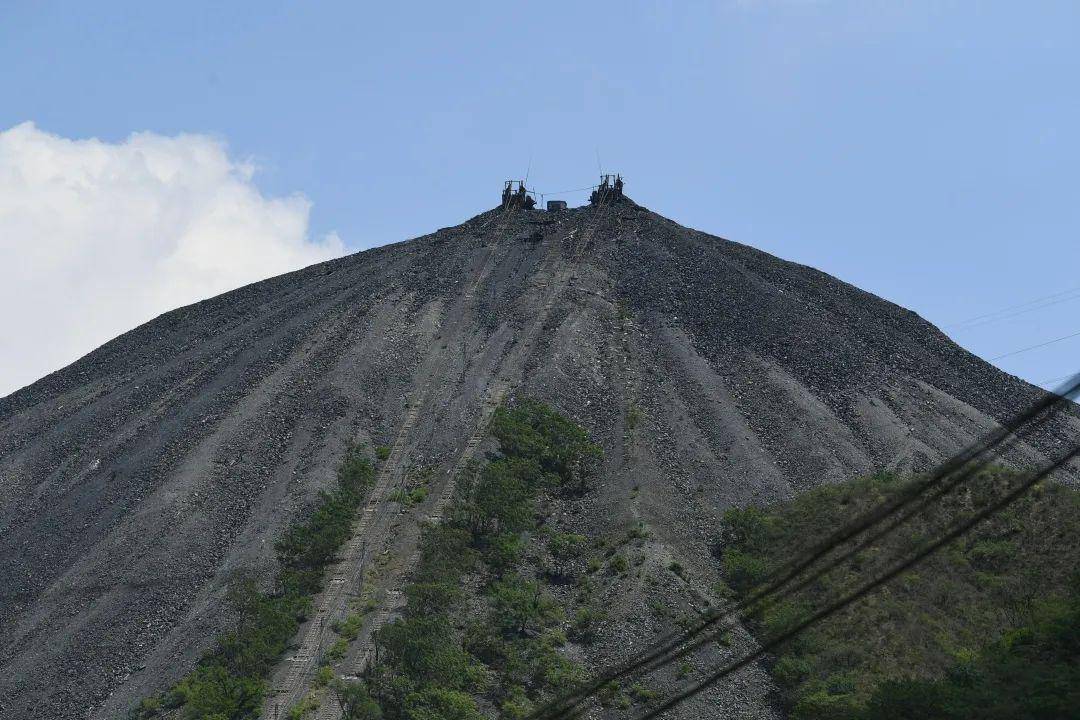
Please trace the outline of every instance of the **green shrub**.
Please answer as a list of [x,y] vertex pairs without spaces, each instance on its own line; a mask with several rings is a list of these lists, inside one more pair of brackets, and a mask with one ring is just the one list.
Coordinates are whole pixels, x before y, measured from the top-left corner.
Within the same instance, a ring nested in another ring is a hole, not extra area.
[[142,720],[156,716],[162,708],[162,698],[159,696],[154,696],[142,700],[135,709],[133,713],[134,720]]
[[459,500],[453,516],[465,525],[472,535],[479,540],[502,533],[517,533],[531,527],[534,515],[533,506],[534,488],[530,485],[529,466],[516,459],[501,459],[489,463],[475,474],[467,474],[459,480],[457,493]]
[[238,677],[221,665],[207,665],[198,668],[178,683],[171,691],[173,698],[172,704],[183,706],[187,716],[194,718],[208,718],[215,715],[231,718],[253,717],[260,709],[266,683],[260,678]]
[[886,682],[877,688],[867,704],[865,716],[898,720],[902,717],[923,717],[947,720],[1010,720],[1014,718],[1077,718],[1080,713],[1080,578],[1076,578],[1065,596],[1042,600],[1033,608],[1031,624],[1014,629],[967,660],[959,662],[940,678],[933,681],[909,679]]
[[344,657],[348,649],[348,641],[345,637],[340,637],[328,648],[325,654],[325,660],[331,663],[336,663]]
[[515,567],[520,561],[525,549],[525,540],[521,534],[506,532],[492,538],[484,553],[484,560],[495,575],[500,576]]
[[763,556],[754,555],[735,548],[728,548],[723,551],[722,560],[723,567],[728,584],[738,593],[747,593],[765,578],[769,570],[768,562]]
[[472,547],[472,537],[467,529],[444,524],[428,526],[422,533],[420,562],[415,575],[417,582],[447,582],[456,583],[461,575],[473,568],[477,559],[476,554]]
[[458,585],[448,582],[426,582],[412,584],[406,587],[407,606],[410,616],[422,617],[426,616],[448,614],[463,600],[464,594]]
[[558,607],[536,581],[527,581],[516,575],[509,575],[492,585],[489,593],[493,607],[493,622],[505,632],[525,635],[527,631],[537,631],[548,627],[561,618],[561,612]]
[[614,574],[625,574],[629,569],[629,564],[625,556],[616,553],[609,562],[609,570]]
[[[961,540],[922,562],[917,569],[800,635],[778,651],[773,673],[792,718],[802,720],[892,718],[956,719],[960,718],[1065,717],[1045,695],[1039,701],[1054,709],[1040,715],[1010,690],[1020,686],[1025,697],[1041,695],[1038,687],[1024,685],[1024,669],[1036,668],[1039,689],[1068,676],[1060,662],[1040,663],[1048,654],[1027,658],[1000,675],[991,670],[1017,625],[1038,614],[1045,597],[1063,596],[1080,561],[1080,491],[1052,483],[1022,498],[1007,511],[982,523]],[[887,499],[908,496],[921,482],[883,474],[814,489],[770,508],[750,508],[725,512],[719,547],[727,583],[744,598],[770,571],[840,526]],[[919,549],[937,532],[1015,483],[1016,473],[990,468],[969,480],[963,492],[952,492],[838,568],[783,602],[759,612],[753,628],[763,640],[784,632],[823,604],[881,572],[896,557]]]
[[[511,571],[520,563],[537,522],[536,499],[549,488],[577,491],[586,485],[599,458],[599,448],[589,443],[583,430],[539,402],[525,401],[511,408],[499,408],[492,418],[491,433],[499,441],[499,453],[482,462],[472,462],[458,475],[456,494],[443,522],[422,531],[420,560],[408,587],[405,615],[376,632],[379,662],[366,689],[388,717],[398,720],[443,720],[480,718],[480,713],[468,692],[482,692],[496,684],[503,690],[490,695],[505,718],[524,717],[540,694],[581,682],[585,675],[579,665],[560,655],[557,649],[567,641],[563,633],[549,630],[562,620],[562,612],[540,582],[525,579]],[[463,609],[461,586],[469,584],[475,571],[492,580],[483,590],[492,620],[488,623],[471,622]],[[554,558],[568,565],[581,556],[584,537],[558,533],[549,543]]]
[[375,447],[375,454],[378,461],[383,461],[387,460],[390,456],[392,452],[392,447],[385,445],[380,445]]
[[363,625],[364,617],[364,613],[358,612],[349,615],[344,622],[335,624],[333,628],[342,638],[350,641],[355,639]]
[[388,495],[388,500],[395,502],[410,508],[421,503],[427,498],[429,491],[427,487],[423,486],[419,486],[411,489],[399,488]]
[[541,402],[526,400],[511,408],[499,408],[494,414],[491,425],[491,433],[499,442],[501,451],[508,456],[517,457],[527,462],[535,463],[545,475],[552,476],[559,487],[581,491],[585,489],[595,472],[602,455],[601,448],[590,442],[585,430]]
[[[197,667],[164,695],[171,707],[183,708],[184,720],[243,720],[257,717],[266,687],[265,679],[292,641],[310,608],[311,596],[321,588],[324,571],[342,542],[348,537],[353,519],[373,478],[372,467],[354,447],[346,455],[339,469],[334,491],[321,493],[314,507],[307,516],[289,526],[275,547],[280,567],[277,592],[263,593],[252,579],[241,579],[230,587],[228,598],[238,617],[236,626],[218,637],[214,648],[200,660]],[[159,710],[152,708],[138,710],[145,717],[154,717]]]
[[536,670],[534,677],[536,684],[551,691],[561,691],[566,688],[579,684],[585,680],[586,674],[583,668],[577,663],[559,654],[548,646],[543,651],[536,654]]
[[570,629],[572,636],[577,640],[584,642],[591,642],[595,636],[596,626],[607,618],[606,612],[602,610],[589,606],[578,609],[574,614]]
[[647,703],[657,699],[660,695],[658,691],[647,687],[640,683],[636,683],[631,687],[629,695],[638,702]]
[[419,692],[406,696],[404,718],[408,720],[484,720],[474,700],[465,693],[435,686],[430,686]]
[[339,680],[332,681],[330,687],[342,710],[342,720],[382,720],[383,716],[381,708],[375,700],[370,696],[366,687],[362,682]]
[[791,716],[792,720],[856,720],[860,712],[860,708],[856,698],[848,694],[832,694],[824,690],[818,690],[802,697],[797,701],[792,709]]
[[288,714],[289,720],[299,720],[315,712],[319,706],[318,698],[312,693],[306,696],[299,702],[290,708]]
[[376,640],[391,665],[405,676],[418,685],[435,684],[458,690],[468,687],[470,680],[470,666],[473,660],[463,648],[455,634],[451,619],[445,614],[408,616],[384,626],[376,633]]
[[783,655],[775,664],[772,670],[772,675],[780,685],[790,688],[796,687],[811,674],[813,668],[808,659],[791,655]]
[[533,711],[534,706],[527,696],[524,689],[520,686],[512,686],[500,705],[502,716],[508,720],[521,720],[527,717]]
[[335,678],[335,674],[332,668],[327,665],[321,665],[316,674],[315,685],[317,687],[325,687]]
[[615,707],[625,709],[631,705],[629,697],[623,692],[619,683],[615,681],[611,681],[606,684],[598,691],[597,697],[602,707]]

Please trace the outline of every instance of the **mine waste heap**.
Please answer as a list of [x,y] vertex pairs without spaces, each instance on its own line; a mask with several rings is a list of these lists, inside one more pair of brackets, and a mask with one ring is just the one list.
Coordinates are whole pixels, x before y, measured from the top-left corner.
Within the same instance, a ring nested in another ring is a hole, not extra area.
[[[425,524],[446,521],[461,482],[499,446],[488,430],[496,409],[533,399],[581,426],[604,453],[581,488],[549,494],[535,506],[551,536],[588,538],[587,551],[564,572],[583,573],[591,553],[609,566],[617,554],[628,569],[595,571],[588,600],[563,612],[567,646],[553,651],[592,669],[620,659],[635,638],[660,636],[683,614],[695,614],[719,576],[718,529],[726,509],[790,497],[799,491],[889,468],[902,473],[925,470],[1042,393],[963,350],[918,315],[825,274],[662,217],[630,199],[619,175],[602,177],[587,206],[541,210],[523,182],[506,183],[500,205],[431,234],[338,258],[174,310],[120,336],[63,369],[0,401],[0,612],[5,630],[0,663],[0,718],[113,720],[190,675],[239,619],[229,602],[239,588],[282,593],[280,539],[335,487],[341,472],[371,473],[362,502],[287,649],[267,666],[261,712],[269,718],[316,692],[324,718],[336,701],[316,681],[325,662],[331,677],[358,676],[373,661],[378,633],[403,614]],[[765,669],[756,666],[678,708],[672,717],[769,717],[776,688]],[[1017,445],[1017,458],[1044,459],[1057,444],[1080,435],[1080,422],[1069,412]],[[564,571],[541,546],[528,545],[507,573],[533,579]],[[582,608],[603,609],[603,619],[583,630],[568,625]],[[560,604],[576,598],[572,581],[551,590]]]

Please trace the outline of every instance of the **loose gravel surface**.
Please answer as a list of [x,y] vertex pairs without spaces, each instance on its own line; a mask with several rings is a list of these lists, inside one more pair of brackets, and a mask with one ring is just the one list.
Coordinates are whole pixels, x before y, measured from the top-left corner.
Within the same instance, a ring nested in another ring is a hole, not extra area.
[[[610,579],[610,618],[583,658],[605,664],[641,646],[672,618],[657,617],[656,603],[690,614],[717,577],[715,528],[726,507],[787,497],[801,489],[882,468],[917,470],[929,466],[1037,397],[1040,391],[972,356],[916,315],[807,267],[684,227],[627,201],[615,205],[555,212],[494,210],[430,235],[307,268],[165,314],[0,403],[0,718],[120,718],[135,701],[182,676],[231,618],[223,602],[226,586],[241,573],[273,578],[273,539],[329,485],[348,442],[394,446],[395,474],[436,467],[430,505],[405,512],[391,503],[365,531],[364,548],[388,549],[388,569],[409,559],[418,521],[432,513],[495,397],[540,396],[588,427],[607,452],[599,486],[581,501],[558,507],[558,526],[613,535],[644,522],[651,534],[635,546],[644,582]],[[674,714],[683,717],[771,717],[770,680],[761,668],[752,668]],[[1050,454],[1080,428],[1077,414],[1069,412],[1017,449],[1008,460],[1020,466]],[[388,598],[408,566],[385,574]],[[662,574],[673,560],[684,568],[684,579]]]

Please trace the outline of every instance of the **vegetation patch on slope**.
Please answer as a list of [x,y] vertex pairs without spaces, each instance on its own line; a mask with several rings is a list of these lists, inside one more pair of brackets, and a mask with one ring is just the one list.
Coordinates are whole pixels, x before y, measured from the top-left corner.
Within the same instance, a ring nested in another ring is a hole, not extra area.
[[309,515],[289,527],[275,547],[280,569],[275,587],[269,592],[261,591],[253,578],[240,581],[230,589],[229,598],[238,616],[235,627],[218,638],[214,648],[201,659],[195,669],[168,691],[143,701],[132,714],[140,720],[162,717],[165,712],[190,720],[246,720],[258,716],[271,670],[289,646],[310,609],[312,597],[321,589],[325,570],[349,535],[356,513],[370,488],[374,475],[373,467],[358,449],[351,448],[339,469],[336,487],[331,492],[322,492]]
[[[1080,565],[1080,492],[1051,482],[1036,487],[1034,492],[887,586],[787,644],[776,656],[772,672],[783,690],[785,703],[796,720],[895,718],[1074,718],[1080,705],[1080,616],[1076,573]],[[772,569],[850,519],[905,487],[907,481],[884,473],[839,485],[820,487],[780,505],[729,511],[725,516],[721,555],[728,582],[737,593],[746,594]],[[759,613],[756,630],[763,639],[780,632],[839,593],[876,575],[887,560],[921,547],[946,520],[966,514],[1000,492],[1016,475],[996,468],[982,473],[961,492],[956,492],[809,588]]]
[[[546,584],[584,565],[584,536],[540,531],[538,502],[545,493],[580,494],[586,487],[601,453],[581,428],[540,402],[523,401],[511,408],[497,409],[489,430],[500,446],[497,454],[468,468],[458,480],[457,494],[443,522],[424,529],[420,561],[406,590],[407,604],[401,618],[382,628],[376,635],[377,660],[362,682],[336,684],[339,697],[350,699],[345,718],[424,720],[475,720],[492,710],[507,718],[522,718],[540,699],[584,677],[584,670],[558,650],[567,642],[562,629],[567,613],[549,594]],[[547,572],[525,572],[521,560],[530,540],[541,540],[552,560]],[[581,629],[590,619],[574,615],[571,633]]]

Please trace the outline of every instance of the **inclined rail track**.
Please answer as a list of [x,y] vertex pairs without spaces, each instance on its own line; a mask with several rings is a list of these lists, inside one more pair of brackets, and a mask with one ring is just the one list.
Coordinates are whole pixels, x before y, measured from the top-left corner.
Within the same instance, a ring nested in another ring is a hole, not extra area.
[[[407,443],[434,384],[435,370],[442,360],[441,353],[437,350],[428,354],[421,372],[426,379],[419,390],[410,396],[406,413],[387,458],[379,472],[359,518],[330,571],[330,578],[322,592],[316,596],[311,618],[301,631],[299,644],[295,652],[284,660],[285,672],[273,682],[275,689],[266,696],[261,717],[275,720],[284,716],[288,709],[301,700],[311,686],[333,622],[344,616],[349,598],[355,595],[360,586],[365,568],[367,552],[366,540],[371,529],[384,519],[392,492],[403,485]],[[498,238],[505,232],[511,213],[505,211],[494,217],[500,220],[496,235],[496,241],[488,252],[475,281],[463,296],[462,305],[467,306],[473,301],[476,289],[490,272],[493,257],[498,249]],[[459,332],[460,319],[452,325],[452,332]]]
[[[427,519],[431,522],[440,522],[456,491],[456,482],[461,472],[473,457],[486,436],[490,418],[509,392],[520,383],[527,351],[531,349],[539,331],[548,320],[556,301],[561,295],[581,254],[591,240],[596,228],[598,211],[594,211],[592,221],[573,245],[570,265],[557,266],[541,311],[533,316],[524,333],[511,352],[515,355],[512,361],[504,363],[494,382],[488,386],[475,428],[448,474],[447,480]],[[392,591],[386,594],[393,597],[393,603],[386,603],[374,617],[366,637],[367,641],[357,654],[357,660],[354,664],[354,674],[360,674],[372,657],[375,633],[398,613],[406,600],[400,591]],[[419,547],[413,549],[408,562],[404,564],[404,569],[413,567],[419,562]],[[320,711],[319,720],[333,720],[341,715],[332,713],[329,709],[325,714]],[[399,572],[391,580],[402,579]],[[508,377],[512,373],[518,377]]]
[[[369,531],[384,519],[392,492],[404,486],[407,445],[422,408],[427,406],[436,378],[436,372],[445,362],[444,351],[437,346],[427,357],[422,370],[425,379],[421,389],[409,398],[408,410],[359,520],[333,568],[327,587],[317,600],[312,619],[303,633],[299,649],[288,660],[288,669],[278,691],[266,699],[263,718],[278,720],[312,688],[319,660],[327,640],[332,638],[329,628],[334,621],[344,616],[348,601],[359,590],[370,549],[366,544]],[[487,385],[474,428],[453,466],[449,470],[441,491],[427,516],[429,521],[439,522],[456,491],[456,479],[478,450],[486,435],[490,418],[512,389],[520,384],[528,354],[572,275],[579,259],[595,233],[602,208],[597,207],[584,230],[579,234],[573,231],[561,241],[571,240],[570,262],[560,261],[561,243],[554,243],[545,261],[552,279],[538,286],[547,290],[541,310],[531,317],[523,333],[499,365],[495,380]],[[359,675],[372,658],[377,631],[399,614],[405,602],[403,593],[396,589],[406,572],[418,561],[419,545],[414,542],[404,549],[409,555],[407,562],[401,563],[380,584],[387,589],[380,606],[362,631],[347,676]],[[479,272],[462,297],[461,310],[442,336],[459,334],[462,319],[475,300],[477,290],[490,273],[499,244],[497,239],[486,256]],[[319,705],[317,720],[339,720],[342,710],[329,692]],[[503,212],[495,234],[499,239],[505,231],[511,212]]]

